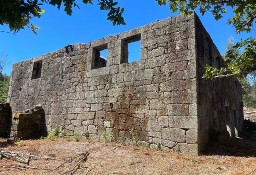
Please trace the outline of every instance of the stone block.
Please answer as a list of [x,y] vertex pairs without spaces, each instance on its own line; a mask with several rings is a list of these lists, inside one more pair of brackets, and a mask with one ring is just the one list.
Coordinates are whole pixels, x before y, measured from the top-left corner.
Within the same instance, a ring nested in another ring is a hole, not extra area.
[[161,143],[162,145],[169,148],[170,149],[172,149],[178,145],[178,144],[179,143],[168,140],[162,140]]
[[197,109],[198,105],[194,103],[195,104],[189,104],[189,115],[193,116],[197,116]]
[[180,143],[179,146],[179,151],[183,153],[191,155],[195,155],[195,156],[199,154],[199,149],[198,144],[194,144]]
[[86,120],[81,123],[86,126],[89,125],[93,125],[94,124],[94,120]]
[[168,127],[169,125],[169,120],[168,116],[160,116],[158,119],[158,121],[161,127],[164,128]]
[[140,78],[147,79],[152,79],[153,77],[153,70],[151,69],[145,69],[144,72],[144,76]]
[[198,133],[197,129],[190,129],[186,131],[186,143],[195,143],[193,144],[197,143],[198,139]]
[[172,95],[171,102],[174,103],[180,104],[185,103],[189,103],[189,97],[188,99],[189,95],[188,97],[189,94],[187,90],[183,90],[179,91],[172,91]]
[[169,119],[169,126],[171,127],[182,128],[187,129],[191,129],[195,128],[194,129],[198,127],[197,118],[196,116],[170,116]]
[[152,143],[159,144],[157,143],[161,143],[161,138],[155,137],[152,138]]
[[152,131],[148,131],[148,136],[151,137],[153,138],[151,139],[156,138],[161,138],[161,132]]
[[88,120],[89,118],[89,120],[93,120],[95,118],[96,112],[84,112],[84,113],[80,115],[84,116],[84,118]]
[[83,112],[83,108],[79,108],[73,107],[75,108],[68,108],[68,113],[71,114],[78,114]]
[[107,90],[103,89],[99,90],[95,90],[95,95],[96,99],[98,97],[103,97],[107,96]]
[[184,142],[184,144],[186,140],[185,135],[185,130],[183,130],[179,128],[163,128],[161,129],[162,139],[169,140],[175,142]]
[[88,132],[91,134],[96,134],[97,132],[97,127],[93,125],[89,125],[88,128]]
[[189,105],[187,104],[175,104],[171,105],[171,115],[176,116],[185,116],[189,115]]
[[81,120],[71,120],[71,124],[75,126],[81,126]]
[[78,133],[81,137],[84,131],[84,127],[82,126],[78,126],[74,127],[74,133]]
[[147,125],[148,131],[156,132],[159,132],[161,129],[161,127],[159,123],[153,120],[149,120],[148,123],[148,127]]
[[74,130],[74,125],[67,125],[66,124],[65,129],[69,130],[73,132]]
[[158,109],[159,101],[159,99],[151,99],[149,102],[150,106],[150,110],[154,110]]
[[111,127],[111,122],[109,121],[104,121],[104,127],[109,128]]
[[95,118],[96,117],[98,119],[102,119],[106,117],[105,114],[105,112],[103,111],[97,111],[96,114]]
[[101,111],[103,108],[103,104],[101,103],[97,104],[91,104],[91,111]]

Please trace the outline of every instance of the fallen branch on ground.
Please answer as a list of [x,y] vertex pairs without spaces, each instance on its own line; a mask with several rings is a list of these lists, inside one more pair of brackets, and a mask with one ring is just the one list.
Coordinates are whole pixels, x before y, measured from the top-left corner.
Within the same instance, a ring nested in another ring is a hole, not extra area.
[[[78,169],[80,168],[81,163],[86,162],[87,158],[89,155],[89,153],[87,152],[83,153],[82,153],[70,158],[65,161],[60,165],[53,170],[54,171],[55,171],[61,168],[62,167],[64,168],[66,164],[66,167],[68,167],[66,171],[62,173],[62,175],[69,174],[74,174],[77,170]],[[71,164],[75,164],[70,168],[69,167],[70,163]]]
[[2,150],[1,152],[0,150],[0,159],[5,158],[20,162],[20,163],[24,163],[28,165],[30,160],[30,154],[15,152],[6,151]]
[[79,154],[73,157],[69,158],[62,163],[60,165],[53,169],[43,168],[29,166],[29,162],[32,160],[44,159],[49,160],[58,160],[56,159],[51,157],[45,156],[39,156],[33,155],[29,153],[12,152],[10,151],[1,150],[0,153],[0,160],[3,158],[5,158],[13,160],[23,164],[13,164],[9,166],[4,167],[7,168],[14,168],[22,170],[30,169],[41,170],[45,170],[54,172],[56,171],[60,171],[63,173],[58,173],[63,175],[68,174],[74,174],[80,167],[80,166],[82,163],[87,161],[87,157],[89,156],[89,153],[87,152]]
[[5,158],[20,162],[20,163],[24,163],[28,165],[29,165],[30,160],[46,159],[47,160],[56,160],[55,158],[47,156],[41,156],[33,155],[30,153],[13,152],[9,151],[1,150],[0,153],[0,161],[3,158]]
[[20,164],[12,164],[8,166],[4,166],[3,168],[13,168],[21,170],[33,169],[36,170],[50,170],[52,169],[43,168],[33,167],[28,165]]

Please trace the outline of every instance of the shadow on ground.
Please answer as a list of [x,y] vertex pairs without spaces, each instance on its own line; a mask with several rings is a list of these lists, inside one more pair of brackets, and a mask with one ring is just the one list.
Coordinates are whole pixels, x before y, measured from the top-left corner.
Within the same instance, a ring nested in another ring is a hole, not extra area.
[[235,138],[221,142],[211,142],[207,147],[204,153],[204,155],[217,155],[230,156],[249,157],[256,157],[256,123],[249,120],[245,120],[244,123],[244,132],[242,133],[241,134],[239,138]]
[[0,149],[3,148],[7,148],[5,147],[11,146],[15,144],[15,142],[9,139],[0,138]]

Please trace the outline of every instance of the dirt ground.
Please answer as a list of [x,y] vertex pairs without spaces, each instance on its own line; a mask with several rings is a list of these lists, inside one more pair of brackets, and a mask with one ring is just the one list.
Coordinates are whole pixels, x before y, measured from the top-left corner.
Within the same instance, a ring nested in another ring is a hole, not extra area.
[[[44,174],[86,174],[90,175],[94,174],[117,175],[137,174],[144,175],[162,175],[185,174],[207,174],[211,175],[220,174],[226,175],[231,174],[239,175],[256,174],[256,142],[247,140],[237,139],[223,145],[217,144],[211,145],[204,156],[190,156],[178,153],[174,153],[152,150],[140,147],[129,145],[125,145],[113,143],[107,143],[95,141],[85,140],[76,141],[71,139],[57,139],[53,141],[48,139],[20,141],[15,143],[7,142],[7,139],[0,139],[0,151],[9,151],[23,153],[30,153],[32,156],[28,165],[12,160],[4,158],[0,159],[0,175],[9,175],[22,174],[27,175],[31,174],[35,175]],[[86,161],[81,161],[81,153],[90,153]],[[79,164],[81,166],[75,166]]]

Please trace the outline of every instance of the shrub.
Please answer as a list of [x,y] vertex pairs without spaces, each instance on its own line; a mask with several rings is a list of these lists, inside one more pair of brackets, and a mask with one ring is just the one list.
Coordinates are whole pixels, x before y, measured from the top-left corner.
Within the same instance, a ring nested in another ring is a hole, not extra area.
[[57,138],[58,138],[58,133],[59,135],[58,129],[54,128],[50,131],[50,132],[47,137],[48,139],[53,140]]
[[80,138],[80,135],[78,133],[74,133],[74,136],[73,136],[76,142],[79,142]]

